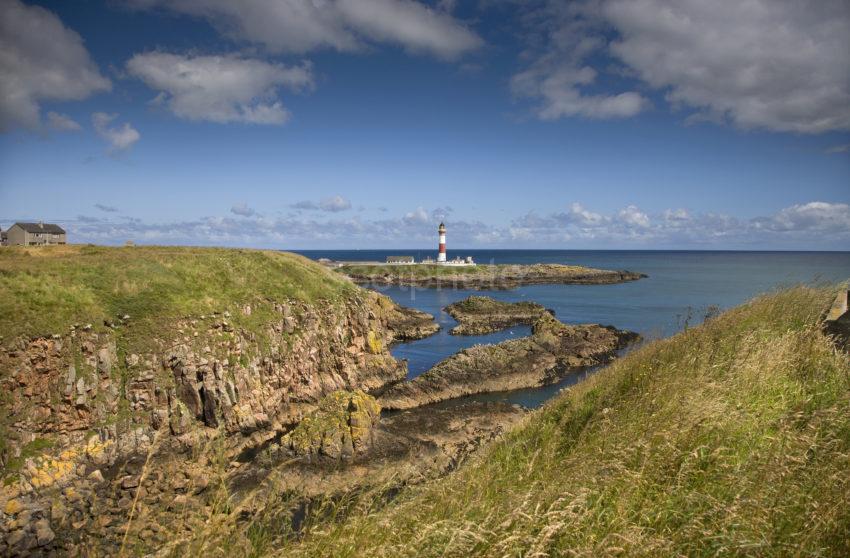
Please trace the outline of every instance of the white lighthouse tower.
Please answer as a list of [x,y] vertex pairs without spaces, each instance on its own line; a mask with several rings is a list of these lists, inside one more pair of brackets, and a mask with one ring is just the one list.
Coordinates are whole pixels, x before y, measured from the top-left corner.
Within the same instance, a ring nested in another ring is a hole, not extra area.
[[439,237],[439,248],[437,260],[438,263],[446,263],[446,229],[445,224],[441,222],[438,229]]

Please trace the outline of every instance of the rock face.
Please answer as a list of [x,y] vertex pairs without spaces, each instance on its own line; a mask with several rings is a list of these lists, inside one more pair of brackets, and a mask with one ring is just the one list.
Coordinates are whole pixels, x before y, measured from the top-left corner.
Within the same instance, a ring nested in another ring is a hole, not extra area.
[[509,303],[482,296],[471,296],[466,299],[451,304],[445,308],[447,313],[460,323],[449,332],[453,335],[481,335],[495,332],[516,325],[524,324],[531,325],[544,315],[548,311],[542,306],[533,302],[523,302]]
[[646,275],[629,271],[615,271],[557,264],[535,264],[531,265],[482,265],[455,268],[433,265],[401,266],[385,265],[343,265],[337,269],[358,284],[415,286],[419,287],[473,289],[512,289],[522,285],[545,284],[611,284],[632,281],[646,277]]
[[324,456],[334,459],[350,459],[356,455],[364,453],[371,446],[372,430],[380,419],[380,406],[374,398],[358,390],[354,392],[338,391],[327,396],[320,401],[317,410],[301,420],[295,429],[282,438],[281,444],[291,449],[296,455],[310,457]]
[[396,384],[380,397],[379,402],[384,409],[405,409],[473,394],[533,387],[555,382],[569,372],[602,363],[614,358],[614,352],[639,338],[636,333],[619,330],[610,326],[590,325],[565,325],[546,312],[533,326],[531,336],[491,345],[479,345],[462,351],[440,362],[430,370],[413,380]]
[[[253,302],[233,310],[263,320],[262,334],[234,326],[227,310],[207,315],[177,318],[162,332],[151,332],[143,350],[128,354],[122,347],[123,335],[131,333],[132,321],[120,319],[102,331],[76,326],[69,334],[17,341],[0,351],[0,392],[5,393],[0,424],[0,463],[3,475],[0,496],[0,544],[0,555],[66,553],[92,531],[112,533],[110,518],[114,518],[116,535],[136,491],[153,489],[143,483],[136,462],[149,451],[156,453],[157,471],[169,470],[162,463],[174,462],[175,471],[187,470],[186,456],[212,444],[227,460],[254,450],[290,430],[327,395],[342,390],[362,390],[348,401],[348,435],[340,438],[338,451],[323,441],[318,452],[330,455],[356,453],[368,445],[368,430],[380,410],[364,392],[379,392],[406,376],[406,365],[392,357],[387,348],[395,341],[425,336],[438,329],[429,314],[403,309],[378,293],[361,290],[343,300],[309,304],[295,300]],[[108,556],[117,550],[106,545],[102,553]],[[154,506],[169,492],[158,493]],[[196,484],[202,484],[205,474],[199,474]]]

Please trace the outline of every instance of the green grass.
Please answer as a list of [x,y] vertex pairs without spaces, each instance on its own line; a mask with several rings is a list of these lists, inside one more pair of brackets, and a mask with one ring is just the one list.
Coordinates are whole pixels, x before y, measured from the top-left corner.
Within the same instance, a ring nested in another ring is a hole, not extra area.
[[462,275],[477,276],[488,276],[498,272],[500,265],[453,266],[429,265],[367,265],[344,265],[335,269],[345,274],[360,276],[387,275],[398,275],[410,277],[438,277]]
[[58,246],[33,248],[5,248],[0,251],[0,331],[4,341],[20,336],[28,337],[67,332],[72,324],[92,323],[96,327],[125,314],[130,316],[133,324],[235,309],[258,301],[295,299],[310,302],[320,299],[337,300],[354,290],[352,285],[319,265],[297,255],[272,251],[166,247],[137,247],[115,248],[91,246]]
[[363,498],[342,522],[316,522],[298,542],[281,542],[272,554],[290,556],[600,556],[604,555],[693,556],[850,556],[850,365],[846,354],[838,353],[819,329],[818,318],[828,306],[834,291],[801,287],[757,299],[670,339],[650,343],[584,381],[528,417],[522,425],[448,478],[405,490],[390,504],[376,510],[372,500]]

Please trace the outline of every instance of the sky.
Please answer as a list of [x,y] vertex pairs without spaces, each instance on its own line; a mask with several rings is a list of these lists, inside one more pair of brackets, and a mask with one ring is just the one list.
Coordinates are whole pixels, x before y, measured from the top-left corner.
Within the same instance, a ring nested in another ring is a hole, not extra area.
[[583,0],[578,2],[521,0],[112,0],[42,1],[0,0],[0,228],[22,221],[56,222],[68,230],[69,242],[208,245],[295,249],[436,248],[438,223],[446,222],[449,248],[850,250],[850,2],[837,0],[803,3],[791,0]]

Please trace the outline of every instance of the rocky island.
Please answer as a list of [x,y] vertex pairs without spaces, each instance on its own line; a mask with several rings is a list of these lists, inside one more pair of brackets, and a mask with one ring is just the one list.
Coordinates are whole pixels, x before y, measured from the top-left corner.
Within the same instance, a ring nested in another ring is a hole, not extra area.
[[512,303],[498,301],[490,297],[480,296],[471,296],[463,300],[448,305],[445,310],[450,316],[460,323],[449,332],[453,335],[481,335],[495,332],[519,324],[532,325],[548,311],[542,306],[536,303],[527,301]]
[[447,265],[417,264],[409,265],[374,264],[343,264],[334,268],[339,272],[351,278],[355,283],[377,285],[396,285],[437,288],[488,289],[510,289],[524,285],[547,284],[566,284],[585,285],[621,283],[646,278],[645,274],[628,271],[615,271],[560,264],[504,265],[478,265],[458,267]]
[[423,374],[410,381],[401,382],[393,386],[378,399],[382,407],[388,409],[406,409],[473,394],[527,388],[553,383],[570,372],[609,361],[614,357],[616,351],[639,339],[639,334],[619,330],[611,326],[589,325],[565,325],[545,312],[533,325],[531,336],[490,345],[478,345],[460,352],[442,361]]

